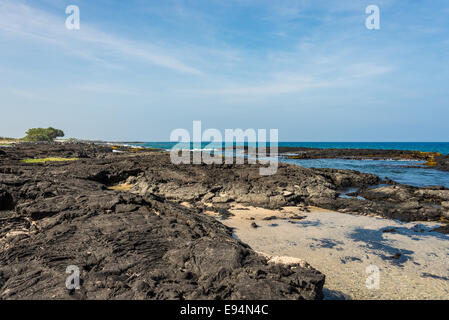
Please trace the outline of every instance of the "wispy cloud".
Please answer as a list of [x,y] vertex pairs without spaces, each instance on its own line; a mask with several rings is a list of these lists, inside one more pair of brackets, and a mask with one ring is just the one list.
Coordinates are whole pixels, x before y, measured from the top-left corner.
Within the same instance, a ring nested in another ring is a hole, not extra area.
[[279,73],[270,75],[270,78],[257,84],[248,85],[243,83],[231,85],[224,84],[219,88],[207,89],[195,91],[192,93],[210,95],[232,95],[255,96],[261,97],[265,96],[274,95],[300,93],[310,89],[344,87],[352,85],[364,79],[382,75],[392,71],[392,67],[388,66],[359,63],[340,67],[337,72],[333,72],[320,74],[319,70],[304,77],[294,73]]
[[[215,38],[211,39],[209,44],[190,44],[185,48],[157,46],[146,41],[137,43],[83,23],[79,31],[70,31],[65,28],[63,15],[57,17],[39,9],[20,3],[5,0],[0,5],[0,32],[15,38],[26,38],[60,48],[67,54],[74,55],[99,65],[123,69],[123,61],[132,63],[136,60],[190,75],[201,75],[201,89],[193,89],[188,82],[173,90],[200,94],[237,95],[267,95],[296,93],[315,88],[325,88],[351,85],[355,78],[359,81],[391,72],[392,67],[379,61],[369,63],[351,53],[351,48],[340,45],[348,35],[340,34],[323,43],[320,31],[313,32],[307,37],[294,41],[289,45],[278,48],[272,46],[262,49],[260,53],[255,54],[254,50],[243,48],[239,45]],[[71,88],[100,94],[113,93],[140,95],[136,90],[128,89],[126,85],[110,84],[99,80],[98,84],[92,81]],[[214,18],[205,12],[198,12],[192,8],[187,8],[180,2],[171,10],[174,17],[181,16],[188,20],[200,20],[206,29],[214,29]],[[272,4],[267,4],[267,8],[273,8],[273,15],[279,20],[298,15],[310,5],[307,1],[288,1],[274,10]],[[186,63],[177,56],[195,62],[195,66]],[[254,5],[250,0],[244,3]],[[164,17],[170,17],[166,11]],[[154,39],[156,43],[161,39]]]
[[117,94],[122,95],[131,95],[135,96],[138,95],[142,95],[142,93],[136,90],[128,89],[121,86],[107,84],[95,83],[83,83],[85,84],[75,85],[70,88],[83,92],[88,92],[98,94],[113,95]]
[[66,53],[74,55],[94,61],[102,60],[101,57],[107,50],[108,53],[112,51],[116,54],[132,59],[136,59],[179,72],[198,75],[202,73],[200,70],[183,62],[175,56],[170,55],[163,48],[152,45],[135,43],[131,41],[109,34],[83,23],[80,30],[72,31],[65,29],[64,16],[57,17],[46,12],[29,6],[24,4],[6,0],[0,3],[0,31],[6,35],[14,38],[23,37],[48,44],[53,45],[65,50]]

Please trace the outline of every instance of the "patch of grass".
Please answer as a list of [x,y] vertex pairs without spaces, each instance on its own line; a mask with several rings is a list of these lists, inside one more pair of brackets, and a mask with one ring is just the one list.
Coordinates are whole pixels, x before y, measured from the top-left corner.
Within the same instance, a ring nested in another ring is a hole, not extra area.
[[440,216],[440,222],[444,223],[449,225],[449,219],[446,218],[442,216]]
[[75,161],[80,159],[78,158],[42,158],[40,159],[27,159],[21,160],[21,162],[26,163],[40,163],[52,162],[56,162]]
[[128,191],[134,186],[132,185],[127,183],[123,183],[121,184],[120,184],[108,187],[109,190],[122,191]]

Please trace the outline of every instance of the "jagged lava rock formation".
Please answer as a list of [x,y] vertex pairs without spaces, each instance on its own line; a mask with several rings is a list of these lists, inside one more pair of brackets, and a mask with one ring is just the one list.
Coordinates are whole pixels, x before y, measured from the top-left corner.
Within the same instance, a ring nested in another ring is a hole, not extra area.
[[[0,299],[254,299],[321,299],[325,276],[315,269],[292,265],[288,266],[268,263],[266,258],[256,253],[246,245],[233,238],[231,230],[213,218],[203,214],[196,208],[189,209],[165,198],[149,193],[138,195],[125,191],[108,190],[108,186],[121,182],[132,176],[169,166],[166,155],[159,152],[147,155],[123,154],[112,153],[110,148],[91,145],[24,144],[9,148],[0,160]],[[68,265],[78,266],[81,271],[81,289],[69,291],[65,285]],[[80,157],[79,161],[38,164],[25,164],[19,160],[34,157]]]

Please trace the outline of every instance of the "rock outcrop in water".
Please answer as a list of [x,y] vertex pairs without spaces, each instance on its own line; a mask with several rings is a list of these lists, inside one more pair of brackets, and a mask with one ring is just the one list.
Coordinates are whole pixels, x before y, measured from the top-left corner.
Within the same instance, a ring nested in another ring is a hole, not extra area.
[[426,152],[402,150],[370,149],[323,149],[315,148],[293,147],[279,147],[279,153],[290,159],[348,159],[361,160],[366,159],[381,160],[385,159],[402,160],[408,160],[425,161],[425,167],[435,169],[446,171],[449,171],[449,155],[445,155],[435,152]]
[[[118,299],[321,299],[325,275],[314,269],[298,265],[286,266],[272,264],[232,236],[232,231],[213,218],[203,214],[204,210],[213,210],[226,215],[230,204],[237,203],[276,209],[286,206],[300,206],[312,205],[358,214],[371,214],[408,221],[415,220],[439,220],[447,217],[449,196],[449,190],[442,188],[415,188],[396,184],[371,188],[384,182],[374,175],[345,170],[323,169],[309,169],[280,163],[277,175],[260,177],[257,165],[173,165],[168,154],[160,151],[113,153],[111,147],[82,144],[21,144],[4,150],[4,155],[0,157],[0,299],[43,298]],[[69,291],[65,288],[66,268],[71,264],[81,269],[81,289]],[[48,157],[80,158],[76,161],[29,164],[20,161],[29,158],[43,158]],[[340,194],[347,188],[358,188],[353,197],[341,198]]]

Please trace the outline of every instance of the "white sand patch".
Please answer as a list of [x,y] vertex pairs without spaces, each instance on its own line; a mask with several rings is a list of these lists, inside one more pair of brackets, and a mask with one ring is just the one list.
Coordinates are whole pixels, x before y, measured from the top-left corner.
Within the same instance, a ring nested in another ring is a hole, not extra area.
[[259,252],[257,253],[267,258],[268,263],[279,264],[290,267],[299,266],[305,268],[311,268],[311,266],[304,260],[299,258],[286,256],[274,256],[267,254],[263,252]]
[[[235,215],[221,222],[234,229],[235,236],[252,247],[256,251],[265,253],[273,263],[295,264],[308,263],[326,275],[326,298],[331,299],[341,298],[364,299],[449,299],[449,235],[429,231],[439,223],[406,223],[374,217],[345,214],[311,207],[311,212],[305,212],[291,206],[279,211],[250,207],[243,207],[239,205],[229,211]],[[369,275],[365,269],[371,265],[379,267],[379,289],[367,289],[366,282]],[[262,220],[276,215],[280,219]],[[259,226],[254,229],[252,222]]]

